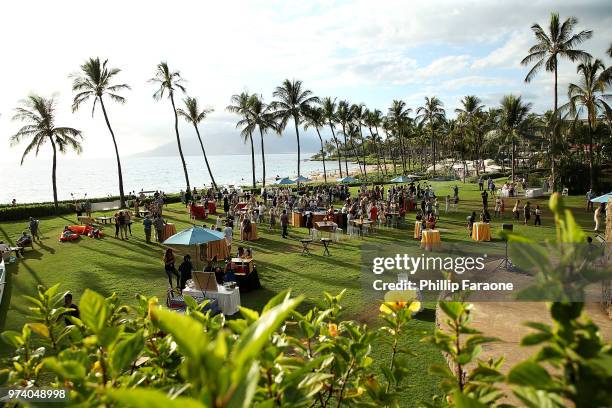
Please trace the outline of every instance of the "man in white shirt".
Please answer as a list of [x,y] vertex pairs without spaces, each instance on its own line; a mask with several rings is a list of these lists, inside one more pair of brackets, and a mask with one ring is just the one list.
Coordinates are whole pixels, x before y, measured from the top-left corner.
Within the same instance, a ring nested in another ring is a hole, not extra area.
[[229,226],[229,224],[226,224],[226,225],[223,232],[224,232],[226,242],[228,247],[228,250],[231,254],[231,248],[233,237],[233,231],[232,227]]

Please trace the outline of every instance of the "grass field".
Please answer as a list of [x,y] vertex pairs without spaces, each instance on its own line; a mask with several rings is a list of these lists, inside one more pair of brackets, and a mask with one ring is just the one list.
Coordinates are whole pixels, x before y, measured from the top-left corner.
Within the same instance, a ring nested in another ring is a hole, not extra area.
[[[139,293],[164,299],[167,281],[162,262],[163,247],[157,243],[146,244],[142,225],[133,224],[133,237],[128,241],[113,239],[114,227],[108,228],[108,237],[98,241],[85,237],[70,243],[59,243],[58,237],[64,225],[74,225],[76,216],[41,218],[41,229],[44,237],[41,243],[36,243],[34,250],[26,250],[25,258],[7,267],[7,282],[0,310],[0,329],[19,329],[27,320],[27,304],[22,295],[32,295],[40,283],[49,286],[59,282],[62,290],[73,291],[77,305],[81,294],[87,287],[108,296],[115,291],[125,304],[134,304],[134,295]],[[361,295],[360,272],[360,246],[363,242],[384,244],[419,245],[412,237],[414,213],[408,213],[406,226],[402,229],[384,229],[364,240],[354,239],[331,245],[332,257],[323,257],[321,245],[314,245],[311,256],[302,256],[299,239],[306,234],[305,228],[290,228],[290,240],[281,239],[279,229],[269,232],[267,226],[258,226],[260,240],[248,244],[252,246],[263,289],[240,296],[242,305],[258,310],[272,295],[290,287],[294,293],[307,296],[302,308],[312,306],[321,296],[322,291],[337,293],[346,288],[344,318],[357,320],[378,326],[378,308]],[[441,355],[430,345],[419,343],[419,339],[434,329],[434,304],[430,303],[416,319],[404,339],[418,355],[411,358],[412,374],[408,382],[412,385],[404,397],[404,406],[413,406],[415,401],[427,399],[435,392],[438,379],[426,372],[430,363],[443,361]],[[481,203],[477,184],[459,184],[461,201],[457,212],[445,215],[443,197],[451,193],[452,182],[433,182],[434,190],[440,199],[442,242],[468,241],[465,225],[466,216],[473,210],[479,210]],[[530,200],[534,209],[537,203],[543,209],[542,227],[515,225],[515,230],[536,239],[544,239],[554,234],[553,222],[545,200]],[[176,223],[177,232],[191,225],[185,207],[175,203],[165,209],[166,221]],[[573,207],[579,224],[587,231],[593,229],[592,214],[584,211],[584,197],[568,197],[567,204]],[[0,222],[0,239],[12,243],[26,227],[26,221],[16,222]],[[387,357],[390,346],[382,344],[373,351],[378,360]],[[506,223],[510,218],[514,200],[506,200]],[[499,219],[492,222],[492,230],[495,236],[501,227]],[[502,245],[496,237],[493,243],[472,243],[476,245]],[[5,357],[10,351],[2,344],[0,354]],[[240,242],[235,230],[234,250]],[[214,217],[205,222],[214,222]]]

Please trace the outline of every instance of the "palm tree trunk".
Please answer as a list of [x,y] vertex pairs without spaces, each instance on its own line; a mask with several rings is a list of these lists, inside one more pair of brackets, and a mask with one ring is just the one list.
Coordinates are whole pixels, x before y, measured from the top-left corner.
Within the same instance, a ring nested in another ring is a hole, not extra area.
[[202,140],[199,131],[198,127],[194,122],[194,126],[202,151],[204,157],[208,172],[215,190],[217,190],[218,189],[210,167]]
[[183,167],[187,190],[190,190],[190,184],[188,175],[187,168],[183,153],[179,134],[178,125],[178,118],[172,91],[170,94],[170,98],[172,106],[175,119],[175,131],[177,139],[177,143],[182,164]]
[[433,175],[435,178],[436,172],[436,157],[435,144],[433,127],[433,123],[430,118],[431,143],[432,150],[432,154]]
[[296,132],[297,144],[297,173],[298,171],[297,177],[301,176],[300,169],[300,144],[299,133],[298,124],[298,120],[294,115],[294,123]]
[[57,214],[58,212],[58,199],[57,195],[56,174],[56,160],[57,154],[56,147],[55,143],[51,137],[50,139],[53,151],[52,170],[52,183],[54,202],[55,213]]
[[339,169],[340,178],[344,177],[343,176],[342,171],[340,150],[337,138],[336,137],[333,125],[332,125],[331,121],[329,121],[329,125],[332,132],[332,135],[336,146],[338,163]]
[[402,165],[402,169],[404,174],[406,173],[406,168],[405,153],[404,148],[403,137],[401,132],[398,128],[398,138],[400,146],[400,153]]
[[109,121],[105,107],[102,97],[99,97],[99,99],[107,126],[111,134],[112,139],[116,156],[118,172],[119,184],[120,202],[121,208],[125,207],[125,201],[123,181],[121,163],[115,136]]
[[347,142],[347,138],[345,129],[345,125],[343,122],[342,127],[344,141],[345,153],[344,158],[345,166],[345,170],[346,176],[350,176],[349,175],[347,160],[347,156],[346,151],[348,146]]
[[366,154],[366,149],[365,142],[366,142],[363,136],[361,128],[361,123],[359,126],[359,130],[361,142],[362,143],[361,148],[364,160],[364,176],[366,180],[367,178],[367,172],[366,165],[367,167]]
[[[556,175],[555,154],[558,126],[555,126],[551,135],[551,144],[550,148],[551,156],[551,164],[552,192],[556,191]],[[555,64],[554,71],[554,109],[553,114],[556,115],[558,107],[558,79],[557,64]]]
[[589,155],[588,159],[589,163],[589,173],[590,189],[594,189],[594,180],[593,157],[593,136],[591,119],[589,116],[588,120],[588,129],[589,151]]
[[325,160],[325,152],[322,138],[318,127],[314,128],[316,129],[318,136],[320,140],[321,148],[322,159],[323,163],[324,175],[324,182],[327,183],[327,178]]
[[252,136],[252,132],[250,133],[249,134],[249,138],[251,147],[252,165],[252,187],[255,188],[256,186],[255,166],[255,157],[253,140]]
[[515,180],[515,141],[514,136],[512,136],[511,147],[511,177],[513,183]]
[[262,179],[263,187],[265,187],[266,179],[266,169],[265,160],[264,141],[263,132],[261,128],[261,126],[259,126],[261,145],[262,163],[263,177]]

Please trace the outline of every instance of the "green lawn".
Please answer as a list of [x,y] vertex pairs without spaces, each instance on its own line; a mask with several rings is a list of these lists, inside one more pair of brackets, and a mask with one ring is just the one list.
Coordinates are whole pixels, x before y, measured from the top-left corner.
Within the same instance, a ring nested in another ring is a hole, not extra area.
[[[163,248],[158,244],[145,244],[142,226],[135,224],[133,229],[134,236],[128,241],[113,239],[114,227],[107,229],[110,236],[100,240],[83,238],[71,243],[59,243],[58,237],[64,225],[75,224],[75,216],[41,219],[42,243],[27,251],[24,259],[8,266],[6,287],[0,310],[0,329],[17,329],[26,322],[27,304],[23,297],[34,293],[38,284],[51,285],[60,282],[62,289],[73,291],[77,305],[81,294],[87,287],[108,296],[115,291],[124,303],[134,304],[134,295],[139,293],[164,299],[167,282],[161,259]],[[263,289],[240,296],[243,306],[258,309],[273,295],[290,287],[294,294],[304,294],[306,299],[303,309],[316,303],[323,290],[333,293],[348,289],[344,301],[346,319],[354,319],[373,325],[379,325],[377,305],[366,302],[361,292],[359,263],[361,240],[355,239],[331,245],[332,257],[323,257],[321,245],[314,245],[313,256],[302,256],[299,238],[305,234],[305,228],[290,228],[290,240],[283,240],[278,230],[270,232],[262,225],[258,230],[260,239],[249,244],[253,249]],[[430,303],[410,327],[404,339],[418,355],[412,358],[411,390],[404,397],[405,406],[412,406],[416,401],[427,399],[435,392],[438,379],[426,373],[429,364],[442,361],[441,355],[429,345],[418,343],[419,339],[433,330],[435,304]],[[438,226],[444,229],[442,241],[467,241],[465,221],[467,215],[480,207],[480,198],[477,185],[459,183],[461,200],[458,213],[444,214],[443,198],[440,207],[442,219]],[[408,213],[408,226],[403,229],[383,229],[378,234],[364,239],[369,243],[419,245],[412,238],[414,213]],[[539,239],[550,237],[554,232],[551,216],[545,200],[531,200],[534,209],[537,203],[543,210],[542,227],[516,225],[514,230]],[[166,221],[175,223],[179,231],[190,225],[187,213],[183,206],[174,203],[165,210]],[[18,222],[0,222],[0,239],[12,243],[26,227],[26,221]],[[592,229],[592,214],[584,212],[582,197],[571,197],[566,201],[574,208],[579,223],[587,230]],[[451,186],[456,183],[433,182],[436,193],[441,198],[451,193]],[[389,352],[390,345],[382,344],[373,351],[378,359],[384,358]],[[514,201],[506,200],[506,219],[510,218]],[[494,234],[500,229],[500,222],[493,221]],[[6,356],[10,351],[2,344],[0,354]],[[489,245],[480,242],[473,245]]]

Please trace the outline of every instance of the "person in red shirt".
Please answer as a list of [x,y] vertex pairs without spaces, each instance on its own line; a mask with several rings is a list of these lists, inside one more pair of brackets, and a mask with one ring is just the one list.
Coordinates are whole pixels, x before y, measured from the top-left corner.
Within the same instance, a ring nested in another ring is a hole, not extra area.
[[378,209],[375,202],[372,206],[370,209],[370,220],[372,221],[376,221],[378,218]]

